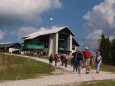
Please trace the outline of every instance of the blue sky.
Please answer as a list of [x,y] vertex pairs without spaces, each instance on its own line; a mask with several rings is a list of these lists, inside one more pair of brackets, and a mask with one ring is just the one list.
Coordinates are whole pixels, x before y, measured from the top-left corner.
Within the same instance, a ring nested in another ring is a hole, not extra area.
[[[63,26],[68,26],[71,31],[75,34],[75,37],[77,41],[81,46],[82,50],[85,46],[88,46],[91,50],[95,50],[97,47],[97,40],[102,33],[105,33],[108,37],[112,38],[115,37],[115,23],[114,25],[115,19],[115,0],[0,0],[0,42],[22,42],[22,37],[38,30],[43,29],[47,29],[51,27],[52,26],[58,27]],[[51,24],[49,20],[51,16],[53,19],[52,23]]]
[[84,22],[83,16],[90,10],[92,10],[93,6],[100,3],[100,2],[104,0],[61,0],[62,6],[62,8],[61,9],[57,9],[52,11],[50,9],[49,14],[49,15],[44,14],[43,17],[44,21],[45,19],[44,24],[40,25],[42,26],[46,25],[44,26],[49,27],[50,25],[49,19],[50,15],[50,13],[51,13],[54,20],[53,22],[52,20],[52,25],[63,26],[63,25],[68,26],[69,26],[71,30],[75,35],[77,39],[84,39],[84,34],[81,32],[83,32],[82,29]]

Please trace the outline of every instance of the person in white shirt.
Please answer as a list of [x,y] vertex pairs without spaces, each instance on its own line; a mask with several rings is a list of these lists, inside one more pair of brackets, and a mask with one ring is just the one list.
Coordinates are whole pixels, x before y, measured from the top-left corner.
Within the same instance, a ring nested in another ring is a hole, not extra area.
[[94,56],[94,60],[96,67],[96,73],[99,73],[100,69],[100,66],[102,62],[102,56],[101,56],[99,51],[97,51],[95,57]]

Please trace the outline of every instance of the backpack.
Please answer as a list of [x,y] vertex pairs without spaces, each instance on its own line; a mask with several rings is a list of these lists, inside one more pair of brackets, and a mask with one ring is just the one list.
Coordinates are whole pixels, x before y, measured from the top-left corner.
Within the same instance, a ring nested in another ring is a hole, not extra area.
[[61,55],[60,58],[62,60],[64,60],[64,55]]
[[49,56],[49,61],[53,61],[53,56]]
[[77,53],[77,60],[82,60],[82,54],[79,50]]
[[85,59],[86,57],[87,59],[91,57],[91,54],[89,50],[85,50],[83,54]]

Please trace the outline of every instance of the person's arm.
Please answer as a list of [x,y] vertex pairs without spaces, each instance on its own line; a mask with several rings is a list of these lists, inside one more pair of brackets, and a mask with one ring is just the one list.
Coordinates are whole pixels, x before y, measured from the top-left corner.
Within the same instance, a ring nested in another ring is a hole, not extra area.
[[101,58],[100,62],[102,65],[102,55]]
[[84,65],[84,53],[82,53],[82,61]]
[[93,61],[94,64],[96,61],[96,56],[95,54]]

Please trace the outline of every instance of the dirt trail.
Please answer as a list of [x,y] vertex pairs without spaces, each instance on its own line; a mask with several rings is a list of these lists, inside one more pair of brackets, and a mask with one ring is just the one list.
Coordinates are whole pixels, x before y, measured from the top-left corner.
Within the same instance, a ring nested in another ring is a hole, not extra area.
[[[66,69],[64,66],[60,66],[59,62],[57,66],[57,67],[61,68],[65,71],[60,71],[58,70],[54,73],[57,73],[53,75],[43,76],[41,78],[31,79],[23,80],[7,81],[0,83],[0,86],[51,86],[60,85],[64,85],[74,83],[88,81],[99,80],[114,79],[115,79],[115,74],[108,72],[102,72],[102,71],[98,74],[95,73],[95,70],[91,70],[90,74],[85,74],[85,69],[82,69],[82,70],[81,74],[75,73],[77,72],[72,72],[72,68],[69,64]],[[44,59],[35,58],[31,58],[33,59],[47,63],[48,63],[48,60]],[[54,63],[53,64],[54,66]]]

